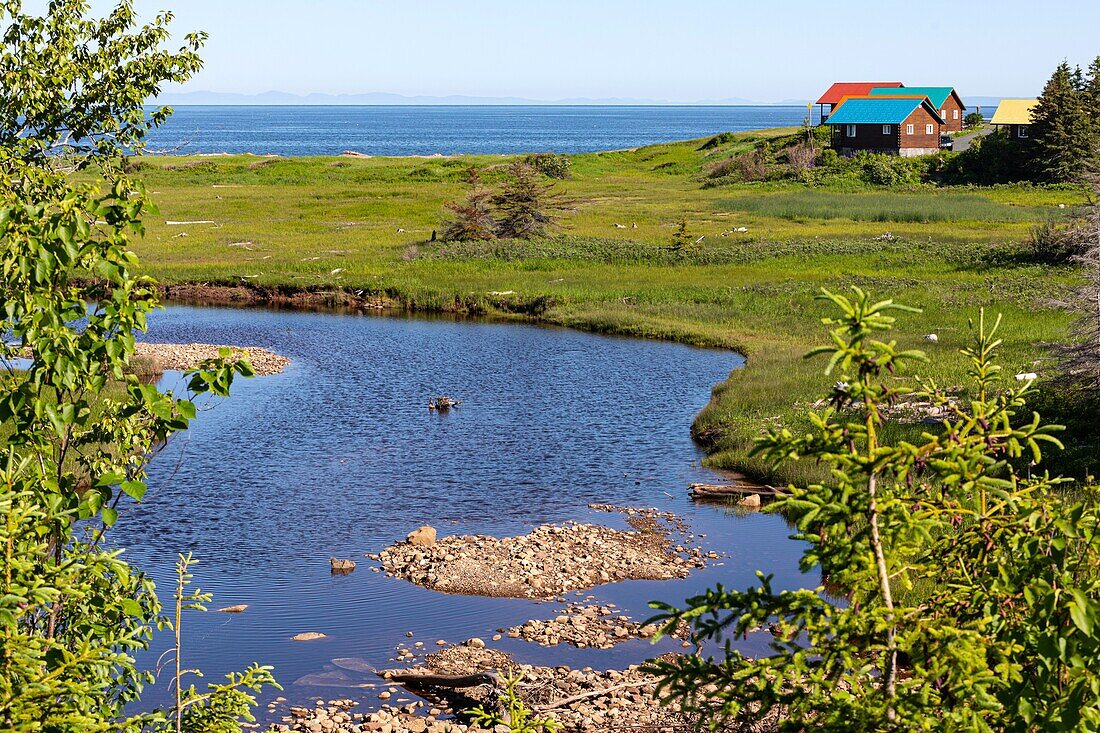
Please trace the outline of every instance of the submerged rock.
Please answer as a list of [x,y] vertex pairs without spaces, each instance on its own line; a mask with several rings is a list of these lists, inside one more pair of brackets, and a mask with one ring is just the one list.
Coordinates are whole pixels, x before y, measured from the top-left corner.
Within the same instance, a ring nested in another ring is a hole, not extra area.
[[318,632],[303,632],[291,637],[291,640],[296,641],[309,641],[327,638],[326,634]]
[[753,493],[745,496],[737,501],[737,505],[741,507],[754,508],[759,508],[762,503],[761,495]]

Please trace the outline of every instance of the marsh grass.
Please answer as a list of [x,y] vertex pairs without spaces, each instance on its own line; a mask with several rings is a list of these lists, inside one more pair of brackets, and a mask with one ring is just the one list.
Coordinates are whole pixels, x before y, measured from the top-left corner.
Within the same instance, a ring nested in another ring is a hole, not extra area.
[[[827,385],[819,364],[803,362],[800,355],[822,339],[821,310],[812,298],[822,285],[839,290],[855,285],[925,310],[902,320],[898,333],[914,345],[937,353],[928,375],[945,384],[961,384],[965,363],[956,353],[965,341],[967,320],[981,307],[1006,314],[1006,368],[1040,373],[1045,379],[1051,370],[1042,343],[1063,339],[1068,319],[1050,306],[1051,295],[1074,281],[1072,268],[1050,268],[1028,256],[1021,244],[1033,224],[1084,198],[1080,190],[1024,186],[906,190],[812,187],[797,183],[769,182],[704,188],[709,165],[795,131],[726,135],[705,150],[706,139],[571,157],[571,178],[555,184],[574,205],[561,219],[561,234],[541,240],[432,244],[431,233],[441,227],[445,202],[463,198],[467,168],[477,166],[486,185],[502,180],[511,157],[405,158],[147,158],[139,161],[143,179],[161,210],[161,218],[147,221],[147,236],[133,245],[147,272],[166,282],[246,283],[259,287],[345,290],[385,296],[411,310],[463,312],[731,349],[747,355],[748,364],[719,386],[694,428],[709,447],[711,465],[745,470],[774,483],[818,473],[816,466],[767,467],[746,453],[766,425],[805,426],[805,412]],[[701,243],[681,252],[669,247],[676,223],[683,218]],[[167,226],[164,221],[208,220],[215,225]],[[923,343],[922,334],[938,333],[938,344]]]
[[855,193],[842,193],[805,189],[796,191],[726,200],[723,205],[732,210],[797,221],[812,219],[847,219],[860,222],[902,222],[917,223],[940,222],[980,222],[987,223],[1034,222],[1047,212],[1039,207],[1010,205],[989,199],[977,193],[935,193],[884,191],[863,191]]

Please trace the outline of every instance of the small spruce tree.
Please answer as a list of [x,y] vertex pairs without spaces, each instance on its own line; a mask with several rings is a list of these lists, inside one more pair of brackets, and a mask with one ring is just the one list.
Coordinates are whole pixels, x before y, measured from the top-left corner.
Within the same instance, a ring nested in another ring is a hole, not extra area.
[[509,177],[493,200],[497,215],[495,232],[497,236],[503,238],[527,238],[544,236],[555,224],[557,215],[561,210],[561,202],[553,192],[553,185],[541,183],[537,170],[530,165],[518,161],[509,165]]
[[469,191],[464,202],[446,202],[445,207],[453,215],[444,222],[442,238],[446,241],[467,241],[492,239],[495,235],[495,223],[491,207],[492,193],[482,185],[479,172],[472,166],[468,172]]

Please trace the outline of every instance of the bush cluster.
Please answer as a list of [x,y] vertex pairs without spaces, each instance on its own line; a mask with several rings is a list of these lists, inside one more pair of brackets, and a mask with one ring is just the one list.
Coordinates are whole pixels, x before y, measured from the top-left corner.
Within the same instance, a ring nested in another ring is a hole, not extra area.
[[564,180],[570,178],[572,161],[568,156],[550,153],[538,153],[529,155],[524,158],[524,163],[530,166],[540,173],[551,179]]
[[1051,264],[1065,264],[1084,254],[1090,242],[1086,239],[1086,233],[1078,221],[1049,219],[1032,227],[1026,246],[1028,250],[1036,260]]
[[914,186],[929,182],[937,179],[948,157],[945,153],[915,158],[906,158],[897,156],[862,152],[850,157],[841,156],[833,149],[829,148],[822,152],[810,177],[810,182],[822,184],[839,178],[866,184],[886,186]]

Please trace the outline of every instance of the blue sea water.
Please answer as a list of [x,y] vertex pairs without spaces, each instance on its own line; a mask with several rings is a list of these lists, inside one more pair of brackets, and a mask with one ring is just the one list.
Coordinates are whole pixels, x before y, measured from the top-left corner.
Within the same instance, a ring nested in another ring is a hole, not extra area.
[[290,106],[180,106],[164,127],[150,133],[149,150],[179,153],[248,153],[292,156],[335,155],[348,151],[377,156],[479,154],[509,154],[531,152],[579,153],[630,148],[662,142],[703,137],[726,131],[737,132],[802,124],[807,109],[798,106]]

